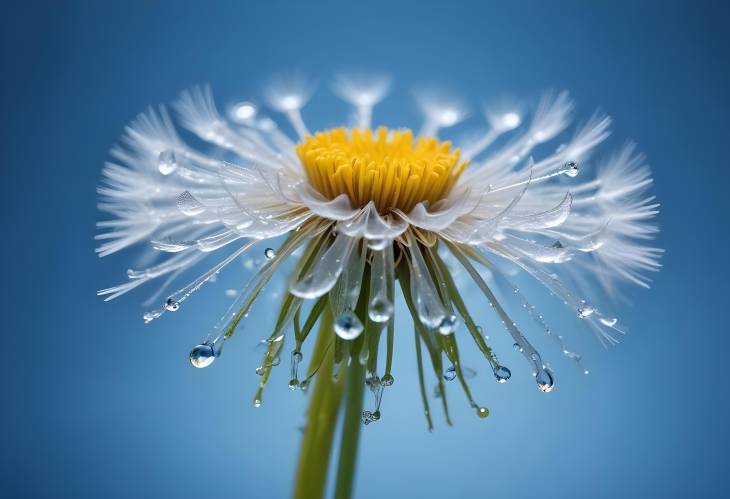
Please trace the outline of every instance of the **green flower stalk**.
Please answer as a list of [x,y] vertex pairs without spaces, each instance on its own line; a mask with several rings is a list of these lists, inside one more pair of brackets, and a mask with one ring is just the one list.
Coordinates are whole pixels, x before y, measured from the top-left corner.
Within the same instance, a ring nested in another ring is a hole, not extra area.
[[[609,118],[596,116],[552,153],[536,162],[531,155],[534,148],[562,135],[574,106],[565,93],[543,96],[528,125],[517,108],[487,108],[488,130],[461,149],[437,137],[440,131],[464,119],[466,109],[433,95],[418,95],[425,118],[419,134],[407,129],[371,128],[373,106],[385,96],[390,81],[382,77],[360,82],[340,76],[335,85],[336,94],[354,105],[354,125],[310,133],[300,112],[312,90],[302,78],[274,80],[267,90],[268,105],[283,115],[298,138],[293,139],[249,101],[229,108],[230,121],[218,112],[208,88],[184,93],[176,105],[181,125],[213,150],[203,152],[182,139],[164,107],[140,115],[131,125],[103,171],[100,208],[111,217],[101,223],[99,254],[104,256],[139,243],[148,246],[147,268],[128,271],[128,282],[98,292],[109,300],[157,278],[165,280],[153,297],[162,307],[144,313],[145,323],[179,309],[193,293],[231,263],[259,247],[265,260],[189,358],[195,368],[209,367],[217,359],[273,276],[284,267],[292,268],[258,373],[261,377],[252,402],[261,407],[272,370],[289,357],[290,389],[307,393],[309,406],[294,483],[295,498],[324,497],[328,474],[335,475],[334,497],[349,498],[355,485],[358,446],[362,427],[382,420],[381,403],[394,378],[394,311],[401,296],[412,319],[419,384],[427,429],[434,428],[427,388],[433,381],[447,422],[451,425],[446,386],[455,379],[478,418],[487,418],[489,409],[476,401],[469,385],[469,371],[460,363],[460,348],[477,348],[499,384],[511,379],[511,371],[499,361],[462,297],[464,275],[483,295],[533,372],[539,391],[550,392],[555,386],[554,373],[497,298],[493,285],[503,284],[533,322],[558,342],[564,355],[581,362],[510,280],[505,265],[523,270],[566,304],[605,343],[615,342],[618,320],[601,312],[584,294],[596,296],[622,279],[647,287],[646,271],[658,270],[661,250],[645,245],[657,229],[651,222],[658,206],[645,193],[651,183],[650,172],[630,145],[601,165],[593,177],[577,182],[580,167],[608,133]],[[168,291],[183,274],[214,254],[220,261],[175,292]],[[492,143],[508,132],[516,136],[497,149]],[[265,244],[276,237],[283,241],[276,249]],[[585,285],[576,290],[567,285],[576,279]]]

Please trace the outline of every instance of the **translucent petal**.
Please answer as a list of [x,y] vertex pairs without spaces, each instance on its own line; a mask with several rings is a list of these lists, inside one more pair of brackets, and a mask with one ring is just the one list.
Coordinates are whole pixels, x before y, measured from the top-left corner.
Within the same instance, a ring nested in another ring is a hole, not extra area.
[[310,271],[305,274],[300,280],[292,284],[290,288],[291,293],[301,298],[308,299],[312,299],[321,296],[327,292],[334,286],[343,270],[345,264],[357,240],[340,232],[331,245],[314,264]]
[[407,222],[402,220],[394,220],[390,223],[380,216],[375,206],[374,202],[370,201],[356,216],[345,222],[341,222],[337,225],[338,230],[352,237],[364,237],[370,240],[384,240],[393,239],[401,235],[408,227]]
[[408,261],[411,278],[410,280],[411,292],[413,296],[415,308],[420,321],[429,328],[435,328],[440,325],[447,313],[439,297],[418,245],[417,240],[410,231],[406,233],[409,246],[410,259]]
[[572,195],[567,192],[562,201],[555,207],[543,212],[526,215],[513,215],[506,217],[504,224],[511,229],[528,230],[543,229],[562,225],[567,219],[570,214],[572,201]]
[[328,200],[317,191],[312,188],[309,184],[304,183],[296,187],[296,191],[305,205],[314,213],[330,220],[346,220],[351,218],[357,214],[358,210],[352,208],[347,194],[342,194],[331,200]]
[[393,311],[393,303],[388,295],[388,291],[393,286],[394,278],[393,245],[389,240],[382,250],[372,252],[371,273],[368,312],[370,319],[379,323],[386,322],[392,317]]

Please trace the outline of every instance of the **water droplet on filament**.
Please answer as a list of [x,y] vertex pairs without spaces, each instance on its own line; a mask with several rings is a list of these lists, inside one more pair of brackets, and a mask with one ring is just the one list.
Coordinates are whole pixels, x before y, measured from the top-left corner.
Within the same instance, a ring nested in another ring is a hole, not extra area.
[[441,321],[438,328],[440,334],[445,335],[453,334],[456,329],[458,325],[458,318],[454,315],[446,315]]
[[592,315],[595,311],[595,309],[591,306],[587,304],[583,304],[577,311],[577,316],[582,319],[586,318]]
[[554,387],[554,381],[553,377],[550,372],[546,369],[541,369],[536,375],[536,381],[539,390],[545,393],[548,393],[552,391]]
[[345,340],[351,340],[357,338],[362,333],[364,326],[357,316],[351,311],[346,311],[337,318],[334,324],[335,333],[341,338]]
[[276,253],[274,249],[270,248],[266,248],[264,252],[264,255],[267,260],[271,260],[275,258],[276,257]]
[[165,303],[165,309],[170,312],[174,312],[180,309],[180,304],[176,301],[171,298],[168,298]]
[[178,167],[178,166],[174,150],[165,150],[160,153],[158,159],[158,168],[159,172],[163,175],[168,175],[174,172]]
[[504,383],[511,378],[511,371],[507,367],[503,366],[497,366],[493,371],[497,382]]
[[196,346],[192,349],[189,355],[189,359],[192,365],[197,368],[203,368],[207,367],[213,363],[216,357],[213,347],[209,343],[204,343]]
[[565,164],[565,168],[566,168],[565,174],[570,177],[575,177],[577,176],[579,172],[579,168],[577,163],[572,161],[570,161]]
[[380,323],[387,322],[393,314],[393,305],[387,298],[381,297],[375,297],[370,303],[368,310],[368,314],[371,320]]

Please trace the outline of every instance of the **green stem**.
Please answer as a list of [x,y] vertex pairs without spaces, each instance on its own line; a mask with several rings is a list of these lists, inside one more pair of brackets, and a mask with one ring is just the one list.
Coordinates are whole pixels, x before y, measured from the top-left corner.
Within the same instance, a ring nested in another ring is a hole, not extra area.
[[336,428],[343,388],[343,382],[332,383],[333,352],[328,347],[333,335],[333,319],[328,307],[325,307],[320,324],[320,330],[312,357],[312,362],[317,362],[323,355],[325,356],[315,380],[307,414],[307,421],[302,441],[294,487],[293,497],[297,499],[315,499],[324,497],[329,462],[334,432]]
[[347,394],[343,426],[335,495],[335,499],[349,499],[352,495],[360,431],[362,421],[365,368],[356,358],[352,358],[346,374],[346,388]]

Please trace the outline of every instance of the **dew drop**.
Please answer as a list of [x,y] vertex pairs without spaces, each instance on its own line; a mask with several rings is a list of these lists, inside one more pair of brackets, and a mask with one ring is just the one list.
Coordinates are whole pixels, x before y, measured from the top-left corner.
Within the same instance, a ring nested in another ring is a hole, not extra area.
[[197,368],[203,368],[207,367],[213,363],[216,357],[213,347],[209,343],[204,343],[195,346],[190,352],[189,357],[190,363]]
[[179,302],[176,301],[171,298],[168,298],[165,303],[165,309],[170,312],[174,312],[178,310],[179,310],[180,306]]
[[517,351],[521,353],[524,351],[523,347],[517,343],[514,343],[513,348]]
[[478,407],[476,411],[478,417],[483,419],[487,417],[489,414],[489,409],[485,407]]
[[334,324],[335,333],[341,338],[345,340],[351,340],[357,338],[362,333],[364,326],[357,316],[351,311],[346,311],[337,318]]
[[384,386],[389,386],[393,385],[394,381],[394,377],[390,374],[385,374],[381,379],[381,384]]
[[264,367],[262,366],[258,366],[255,370],[256,374],[260,376],[262,376],[264,373]]
[[368,310],[368,314],[371,320],[378,323],[383,323],[388,321],[392,315],[393,311],[393,304],[386,298],[376,296],[370,303]]
[[573,161],[568,161],[570,162],[565,163],[565,170],[566,168],[565,174],[570,177],[575,177],[578,175],[579,171],[579,167],[577,163]]
[[536,381],[539,390],[545,393],[548,393],[552,391],[554,387],[554,381],[553,377],[550,372],[546,369],[541,369],[536,375]]
[[299,383],[298,379],[294,378],[295,379],[291,379],[288,385],[290,390],[294,391],[295,390],[299,387],[300,383]]
[[254,407],[258,408],[259,407],[261,406],[262,402],[260,399],[255,399],[254,402]]
[[178,166],[174,150],[167,150],[160,152],[158,159],[158,168],[159,172],[163,175],[168,175],[174,172],[178,167]]
[[577,316],[582,319],[586,318],[592,315],[595,311],[593,307],[589,305],[584,303],[577,311]]
[[458,318],[454,315],[446,315],[441,321],[438,327],[439,334],[446,335],[453,334],[456,329],[458,325]]
[[454,380],[457,374],[456,371],[455,366],[451,365],[453,366],[448,367],[445,372],[444,371],[443,377],[446,381],[450,381]]
[[511,378],[511,371],[507,367],[503,366],[497,366],[493,371],[495,378],[498,383],[504,383]]
[[267,260],[271,260],[275,258],[276,257],[276,253],[275,250],[269,247],[270,248],[266,248],[264,252],[264,255]]

